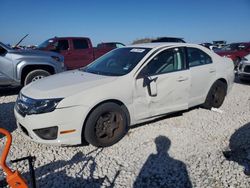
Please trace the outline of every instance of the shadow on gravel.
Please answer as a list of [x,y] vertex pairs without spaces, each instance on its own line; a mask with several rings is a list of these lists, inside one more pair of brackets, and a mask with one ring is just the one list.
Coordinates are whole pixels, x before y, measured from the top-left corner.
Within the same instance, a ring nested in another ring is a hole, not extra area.
[[[107,176],[102,177],[98,177],[95,172],[97,167],[96,158],[103,150],[103,148],[97,148],[87,154],[82,154],[84,153],[79,152],[75,155],[68,161],[60,160],[53,162],[35,169],[36,183],[38,187],[69,187],[103,187],[104,184],[109,186],[107,187],[114,187],[116,179],[120,173],[119,169],[111,181]],[[29,173],[23,175],[30,185],[30,180]],[[69,173],[71,168],[74,168],[74,174]],[[69,176],[66,174],[71,174]]]
[[176,112],[164,115],[153,120],[151,120],[138,124],[130,126],[129,129],[135,129],[148,124],[157,122],[165,119],[177,117],[181,116],[185,113],[193,110],[196,109],[200,108],[200,106],[196,106],[186,110]]
[[[17,128],[14,115],[14,107],[15,103],[13,102],[9,102],[11,103],[4,103],[0,104],[0,127],[5,129],[9,131],[10,133],[14,131]],[[2,136],[4,135],[0,135],[0,138],[4,137]]]
[[155,143],[157,148],[157,154],[151,154],[143,166],[139,174],[134,183],[134,188],[145,187],[169,187],[184,188],[188,188],[192,187],[186,167],[184,163],[169,156],[168,151],[172,142],[165,136],[159,136],[155,139]]
[[234,133],[230,138],[229,149],[231,150],[227,151],[224,151],[223,154],[227,160],[233,161],[238,163],[238,164],[243,166],[245,169],[244,168],[244,173],[249,176],[250,174],[250,123],[248,123],[246,124],[234,132]]
[[21,87],[0,87],[0,97],[3,96],[17,95],[20,91],[21,89]]

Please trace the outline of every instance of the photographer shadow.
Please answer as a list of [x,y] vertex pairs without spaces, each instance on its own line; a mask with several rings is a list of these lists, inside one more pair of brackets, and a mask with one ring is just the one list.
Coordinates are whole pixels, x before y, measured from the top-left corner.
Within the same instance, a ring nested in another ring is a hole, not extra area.
[[244,173],[249,176],[250,174],[250,123],[248,123],[236,130],[230,138],[229,149],[231,150],[225,151],[224,150],[223,154],[227,160],[236,162],[240,165],[244,167]]
[[[3,128],[9,131],[10,133],[16,130],[17,128],[16,121],[15,123],[14,111],[14,107],[15,103],[14,102],[10,102],[8,103],[4,103],[0,104],[0,128]],[[4,136],[0,134],[0,138],[1,138]]]
[[139,174],[134,183],[134,188],[145,187],[151,188],[156,187],[169,187],[184,188],[188,188],[192,187],[186,167],[186,165],[181,161],[175,159],[168,155],[168,151],[172,142],[165,136],[159,136],[155,139],[155,143],[157,148],[157,154],[151,154],[143,166]]

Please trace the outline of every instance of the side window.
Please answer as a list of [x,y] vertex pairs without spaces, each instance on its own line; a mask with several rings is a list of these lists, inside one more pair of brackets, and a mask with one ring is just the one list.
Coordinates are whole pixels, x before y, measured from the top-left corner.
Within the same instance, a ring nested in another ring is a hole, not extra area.
[[69,48],[68,40],[60,40],[58,41],[54,44],[57,49],[60,50],[68,50]]
[[188,59],[189,63],[189,67],[192,67],[202,65],[208,64],[212,63],[212,58],[207,54],[201,50],[196,48],[187,48]]
[[74,49],[85,49],[89,48],[88,43],[88,41],[84,39],[73,39],[73,45]]
[[184,69],[184,48],[175,48],[173,49],[169,49],[159,53],[146,65],[143,70],[142,70],[144,74],[151,75],[155,75],[160,74],[167,73]]
[[120,48],[125,46],[124,45],[119,43],[117,43],[116,46],[116,48]]

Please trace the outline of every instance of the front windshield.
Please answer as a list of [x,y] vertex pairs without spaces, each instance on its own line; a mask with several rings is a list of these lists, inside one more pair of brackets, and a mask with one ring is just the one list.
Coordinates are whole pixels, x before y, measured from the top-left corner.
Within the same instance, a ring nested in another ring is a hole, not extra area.
[[239,50],[244,48],[244,45],[240,43],[235,43],[227,45],[221,49],[224,51],[230,51]]
[[114,50],[107,54],[99,58],[95,61],[86,67],[82,69],[85,73],[86,72],[103,75],[112,76],[121,76],[126,74],[130,72],[138,63],[150,50],[150,48],[138,48],[134,47],[136,48],[119,48],[115,50]]
[[50,43],[53,43],[53,40],[50,39],[45,41],[39,45],[38,46],[37,48],[40,49],[47,48],[47,45],[48,47]]

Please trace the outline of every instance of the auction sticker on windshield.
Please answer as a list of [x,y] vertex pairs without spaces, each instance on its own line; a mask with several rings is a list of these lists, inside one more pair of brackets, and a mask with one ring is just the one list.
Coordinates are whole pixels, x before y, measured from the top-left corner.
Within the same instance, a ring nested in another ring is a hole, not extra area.
[[131,49],[130,52],[132,52],[141,53],[145,51],[145,49],[139,49],[133,48],[135,49]]

